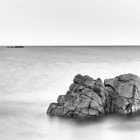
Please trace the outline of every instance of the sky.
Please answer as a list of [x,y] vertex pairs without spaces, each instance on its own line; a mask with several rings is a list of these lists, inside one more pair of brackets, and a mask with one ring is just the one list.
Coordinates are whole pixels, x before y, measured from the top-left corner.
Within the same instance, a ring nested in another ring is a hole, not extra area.
[[0,0],[0,45],[140,45],[140,7],[140,0]]

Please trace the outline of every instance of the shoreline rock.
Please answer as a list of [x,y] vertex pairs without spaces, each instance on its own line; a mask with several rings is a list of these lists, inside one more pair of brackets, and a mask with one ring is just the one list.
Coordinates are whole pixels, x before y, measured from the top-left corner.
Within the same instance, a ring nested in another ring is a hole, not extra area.
[[79,74],[74,77],[73,82],[70,86],[68,91],[67,91],[66,95],[60,95],[57,99],[57,103],[51,103],[48,108],[47,113],[49,115],[63,116],[68,117],[89,118],[93,118],[98,117],[102,115],[112,113],[114,112],[120,114],[128,114],[132,113],[137,112],[140,110],[140,77],[137,76],[130,73],[122,75],[109,79],[104,79],[104,84],[100,78],[94,79],[88,76],[87,75],[83,76]]
[[138,76],[131,74],[125,74],[116,77],[112,79],[106,79],[104,82],[104,84],[108,93],[108,97],[110,98],[110,101],[106,101],[108,102],[107,106],[109,107],[110,105],[110,108],[107,108],[108,112],[117,112],[123,114],[133,113],[139,111],[140,109],[140,78]]

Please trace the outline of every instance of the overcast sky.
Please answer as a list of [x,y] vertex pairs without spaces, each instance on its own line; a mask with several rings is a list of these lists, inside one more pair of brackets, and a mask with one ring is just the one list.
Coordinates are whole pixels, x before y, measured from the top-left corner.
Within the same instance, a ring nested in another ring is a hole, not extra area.
[[124,45],[140,44],[140,4],[139,0],[0,0],[0,45],[113,45]]

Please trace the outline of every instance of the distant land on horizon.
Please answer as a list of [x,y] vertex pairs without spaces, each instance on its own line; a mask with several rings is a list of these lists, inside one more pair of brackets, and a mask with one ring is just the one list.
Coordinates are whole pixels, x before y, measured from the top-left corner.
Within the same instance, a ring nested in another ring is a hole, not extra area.
[[26,45],[6,45],[4,46],[0,46],[1,47],[13,48],[17,48],[32,47],[140,47],[140,45],[28,45],[30,46]]

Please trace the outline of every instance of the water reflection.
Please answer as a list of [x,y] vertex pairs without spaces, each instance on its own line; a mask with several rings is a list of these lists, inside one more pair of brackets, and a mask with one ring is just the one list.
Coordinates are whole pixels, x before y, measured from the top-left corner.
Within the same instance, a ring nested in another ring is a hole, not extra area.
[[[112,136],[114,137],[113,139],[117,139],[121,137],[127,137],[127,139],[129,139],[131,134],[136,134],[135,137],[136,139],[137,134],[140,130],[140,114],[135,115],[131,116],[122,116],[114,114],[111,115],[103,116],[103,118],[101,118],[94,120],[82,120],[67,118],[49,117],[48,117],[51,127],[54,123],[55,125],[61,123],[61,127],[57,129],[57,133],[59,130],[59,134],[64,136],[66,133],[66,135],[70,134],[70,138],[67,137],[66,139],[71,139],[69,138],[82,140],[89,139],[94,139],[92,138],[99,139],[103,139],[105,138],[112,139]],[[53,130],[57,128],[55,127],[53,127]]]
[[53,116],[55,117],[47,116],[46,113],[46,106],[44,106],[44,102],[29,103],[24,102],[8,101],[3,102],[5,101],[1,102],[0,117],[0,125],[1,123],[0,131],[0,135],[3,140],[6,140],[12,137],[12,139],[19,140],[17,139],[33,140],[31,139],[40,140],[48,139],[55,140],[61,137],[61,140],[84,140],[86,139],[91,140],[95,139],[99,140],[106,139],[110,140],[112,138],[117,140],[118,139],[126,138],[128,139],[132,137],[131,134],[136,139],[139,134],[140,130],[140,115],[139,113],[131,116],[120,116],[115,114],[102,116],[102,117],[93,120],[91,119],[86,119],[86,120],[70,118],[59,117]]

